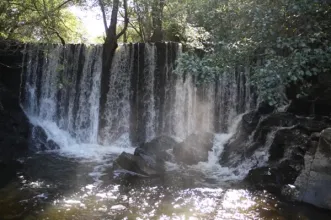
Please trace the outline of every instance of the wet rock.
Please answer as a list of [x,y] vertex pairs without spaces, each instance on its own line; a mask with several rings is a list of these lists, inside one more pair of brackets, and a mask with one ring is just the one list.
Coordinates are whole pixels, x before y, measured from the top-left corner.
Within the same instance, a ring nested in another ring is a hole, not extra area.
[[[275,142],[273,146],[277,146],[277,148],[271,147],[271,154],[275,155],[278,154],[283,155],[284,146],[290,146],[286,149],[291,152],[291,147],[300,145],[303,147],[296,150],[302,151],[303,156],[306,150],[305,145],[309,139],[314,139],[314,135],[310,138],[308,137],[313,134],[321,131],[330,125],[330,121],[326,118],[310,117],[299,117],[290,113],[284,112],[276,112],[268,115],[260,115],[257,117],[259,122],[249,123],[249,121],[244,117],[237,132],[225,146],[225,149],[221,156],[220,161],[221,165],[234,167],[241,163],[241,162],[247,158],[251,158],[257,150],[267,151],[270,145],[270,141]],[[305,144],[293,144],[302,142],[298,138],[304,139]],[[290,129],[296,129],[296,132],[286,132]],[[256,129],[253,129],[254,125]],[[281,130],[285,130],[282,133]],[[273,140],[275,136],[276,140]],[[249,113],[248,115],[254,113]],[[278,135],[274,135],[278,133]]]
[[329,119],[329,118],[320,117],[316,116],[317,117],[297,117],[298,119],[298,126],[304,130],[305,130],[310,133],[313,133],[310,135],[316,135],[316,133],[320,133],[323,130],[330,126],[331,122]]
[[38,150],[46,150],[46,143],[48,138],[46,133],[42,127],[38,126],[33,126],[32,129],[31,141],[31,145]]
[[243,116],[238,128],[237,132],[235,134],[224,147],[224,150],[221,156],[220,163],[225,166],[230,166],[235,164],[236,163],[240,163],[242,155],[243,149],[245,149],[247,144],[249,140],[248,139],[258,124],[259,120],[260,120],[261,116],[257,111],[253,111],[243,115]]
[[244,115],[240,126],[237,132],[229,141],[225,146],[222,154],[220,160],[220,164],[224,166],[228,166],[232,167],[236,166],[246,159],[252,157],[256,150],[267,147],[269,139],[273,136],[274,132],[280,127],[289,127],[294,126],[297,122],[296,118],[292,114],[284,113],[273,113],[269,115],[264,115],[258,112],[249,113],[247,114],[255,114],[254,120],[248,121]]
[[286,160],[276,166],[268,166],[252,169],[246,177],[244,181],[248,183],[252,187],[255,189],[265,189],[272,193],[281,194],[282,187],[288,184],[293,184],[300,171],[297,167],[293,166],[289,160]]
[[175,145],[173,151],[175,158],[178,162],[181,162],[190,165],[196,164],[200,162],[204,162],[208,160],[208,152],[212,150],[213,146],[214,136],[214,134],[205,132],[207,133],[196,134],[192,134],[182,142]]
[[122,169],[145,176],[154,176],[158,175],[163,171],[158,166],[154,158],[144,155],[143,157],[139,156],[137,156],[124,152],[115,160],[114,165],[115,163],[115,169]]
[[166,136],[161,136],[153,139],[152,141],[142,144],[135,150],[134,155],[137,156],[142,155],[140,156],[146,155],[152,157],[153,157],[157,160],[168,161],[172,159],[171,155],[168,151],[172,149],[177,143],[173,138]]
[[281,194],[287,198],[289,200],[294,201],[294,198],[297,197],[299,192],[298,191],[294,185],[290,184],[283,186],[281,190]]
[[[293,199],[313,204],[320,207],[327,208],[331,208],[331,194],[327,192],[331,181],[331,129],[324,130],[320,135],[319,131],[329,124],[326,119],[315,117],[297,117],[291,114],[280,113],[274,113],[261,120],[255,131],[250,144],[246,144],[242,151],[246,158],[254,159],[255,152],[259,152],[268,151],[269,156],[263,165],[260,165],[261,160],[257,159],[256,167],[250,171],[245,180],[251,187],[261,189],[266,189],[270,192],[281,194]],[[275,130],[273,135],[269,135],[271,130]],[[238,156],[241,153],[236,152]],[[319,139],[319,142],[315,141]]]
[[262,189],[266,189],[274,193],[280,194],[284,185],[293,184],[296,178],[300,173],[304,166],[304,156],[310,145],[309,134],[305,131],[295,126],[293,127],[278,128],[272,138],[268,141],[271,141],[269,147],[265,149],[269,154],[266,165],[261,168],[258,167],[251,170],[245,180],[249,182],[249,184],[255,188]]
[[55,142],[52,140],[48,140],[47,142],[47,146],[49,150],[53,150],[60,149],[59,145]]
[[28,118],[27,118],[19,105],[19,100],[18,95],[14,92],[10,90],[4,85],[0,83],[0,161],[5,163],[9,163],[19,157],[24,156],[27,152],[29,147],[30,125]]
[[331,195],[330,191],[331,179],[331,127],[322,131],[320,137],[318,145],[316,150],[312,150],[308,152],[305,156],[305,165],[303,170],[296,180],[295,185],[299,192],[295,198],[300,201],[309,203],[319,207],[331,209]]
[[166,136],[157,137],[151,141],[143,144],[136,148],[134,155],[127,153],[123,153],[116,159],[115,164],[119,168],[131,172],[144,176],[157,176],[165,172],[164,162],[167,161],[172,160],[172,155],[168,151],[172,149],[177,143],[175,140],[170,137]]
[[319,132],[315,132],[311,134],[310,139],[312,141],[318,141],[320,137],[320,133]]
[[[29,121],[22,110],[19,105],[18,93],[11,90],[0,82],[0,171],[1,175],[0,180],[0,188],[6,185],[15,178],[18,171],[22,169],[22,165],[17,159],[24,156],[28,153],[29,145],[30,126]],[[1,70],[0,81],[4,80],[2,79],[5,75],[11,75],[11,73],[5,74]],[[16,81],[17,85],[19,85],[19,81]]]
[[245,156],[250,156],[246,154],[247,145],[251,147],[251,149],[247,151],[253,152],[256,149],[258,145],[254,145],[254,143],[249,139],[252,134],[255,133],[255,138],[258,138],[258,134],[262,133],[263,134],[270,132],[269,126],[267,129],[263,124],[259,122],[266,118],[266,115],[270,114],[274,111],[274,107],[272,107],[265,103],[261,103],[256,110],[244,114],[236,132],[230,140],[225,145],[224,150],[220,158],[220,163],[224,166],[236,166],[242,161]]
[[58,149],[60,148],[57,143],[56,143],[52,140],[48,140],[48,137],[45,131],[42,127],[38,126],[33,126],[32,129],[32,133],[30,142],[32,147],[37,150],[43,150],[41,151],[48,150],[53,150]]
[[270,192],[271,192],[275,191],[278,187],[278,174],[270,169],[269,167],[259,167],[261,168],[252,169],[248,174],[245,179],[245,182],[247,182],[252,186],[254,186],[254,188],[261,189],[266,189]]
[[293,166],[298,164],[303,165],[303,158],[305,153],[307,149],[307,145],[309,140],[309,136],[303,131],[297,128],[285,129],[280,129],[276,132],[272,143],[269,149],[269,162],[273,163],[277,163],[282,159],[286,159],[290,160]]

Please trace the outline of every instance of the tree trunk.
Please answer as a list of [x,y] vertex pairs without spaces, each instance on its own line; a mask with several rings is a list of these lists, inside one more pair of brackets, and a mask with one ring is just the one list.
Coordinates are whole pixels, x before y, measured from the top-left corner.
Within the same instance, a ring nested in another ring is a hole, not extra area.
[[162,24],[163,16],[164,0],[154,0],[154,4],[152,6],[152,11],[153,29],[153,34],[151,38],[151,41],[154,42],[159,42],[163,40],[163,35]]
[[[119,0],[114,0],[113,5],[111,17],[111,21],[109,27],[107,28],[106,20],[104,19],[105,25],[106,36],[105,41],[103,45],[102,62],[101,83],[100,105],[99,112],[99,132],[105,126],[106,122],[105,114],[105,110],[107,99],[107,95],[109,91],[109,87],[111,71],[112,63],[115,53],[116,49],[118,45],[117,40],[126,32],[128,24],[127,5],[127,0],[124,0],[125,19],[124,26],[123,30],[118,34],[116,32],[117,24],[117,20],[119,8]],[[105,13],[104,6],[102,0],[98,0],[104,17],[105,18]]]

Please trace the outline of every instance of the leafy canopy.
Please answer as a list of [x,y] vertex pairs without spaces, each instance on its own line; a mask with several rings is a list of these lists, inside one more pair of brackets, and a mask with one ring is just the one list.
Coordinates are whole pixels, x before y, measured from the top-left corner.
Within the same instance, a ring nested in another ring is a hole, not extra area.
[[[305,80],[313,75],[324,73],[330,73],[331,59],[330,29],[331,25],[331,4],[321,0],[281,0],[277,1],[269,0],[236,0],[220,1],[216,0],[206,1],[195,0],[193,12],[189,20],[197,27],[205,29],[206,36],[202,42],[205,53],[202,59],[192,54],[184,54],[180,60],[177,71],[181,73],[189,73],[198,74],[199,82],[208,81],[238,65],[250,65],[252,72],[251,83],[255,86],[260,98],[267,101],[272,105],[280,105],[287,101],[284,93],[286,87],[294,83],[304,84],[303,88],[310,85]],[[305,95],[303,91],[298,96]]]
[[35,41],[58,42],[60,37],[67,42],[76,42],[82,39],[83,31],[82,25],[76,17],[67,8],[76,1],[70,0],[23,0],[4,0],[0,2],[0,38],[5,39],[13,39],[23,41]]

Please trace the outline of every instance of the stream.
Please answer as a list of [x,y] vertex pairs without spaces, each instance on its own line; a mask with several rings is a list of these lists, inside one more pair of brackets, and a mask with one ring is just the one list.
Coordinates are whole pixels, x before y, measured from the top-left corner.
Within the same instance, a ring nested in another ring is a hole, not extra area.
[[[33,152],[25,158],[20,159],[22,166],[16,170],[16,175],[0,189],[0,213],[1,219],[75,219],[79,220],[106,219],[239,219],[330,219],[330,212],[321,210],[308,205],[286,202],[265,191],[250,191],[234,181],[217,181],[213,178],[207,178],[205,173],[193,168],[181,167],[168,171],[164,176],[157,178],[147,178],[137,177],[120,170],[113,172],[111,168],[112,162],[118,154],[102,152],[102,157],[83,158],[78,153],[78,157],[58,151],[49,152]],[[129,152],[133,149],[125,149]]]
[[[234,68],[228,73],[221,74],[216,81],[197,87],[193,76],[180,76],[174,73],[177,58],[181,51],[181,46],[175,43],[160,43],[158,44],[133,44],[121,45],[116,52],[106,95],[101,96],[101,46],[69,45],[26,45],[22,71],[21,106],[33,125],[41,127],[47,135],[48,140],[53,140],[60,148],[55,150],[42,149],[38,146],[30,146],[30,153],[16,162],[12,167],[3,168],[0,184],[0,219],[22,219],[26,220],[43,219],[57,220],[130,219],[239,219],[330,219],[331,213],[308,205],[288,202],[265,191],[252,191],[241,182],[257,161],[243,161],[237,168],[220,167],[219,160],[225,144],[234,133],[241,114],[256,108],[256,98],[249,85],[249,67]],[[123,152],[133,153],[136,146],[147,142],[160,135],[167,135],[181,141],[194,132],[210,132],[216,134],[207,162],[203,162],[190,166],[167,162],[165,174],[154,178],[139,177],[127,171],[113,169],[113,161]],[[268,149],[254,156],[262,167],[268,155]],[[100,114],[99,109],[100,102],[105,102],[105,111]]]

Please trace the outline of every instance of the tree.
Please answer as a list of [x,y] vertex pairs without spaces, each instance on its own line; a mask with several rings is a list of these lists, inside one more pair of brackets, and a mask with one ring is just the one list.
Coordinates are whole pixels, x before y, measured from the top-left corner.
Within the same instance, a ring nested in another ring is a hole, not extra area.
[[[134,39],[138,36],[140,42],[173,41],[185,41],[186,39],[185,33],[186,33],[188,8],[190,0],[144,0],[132,0],[129,5],[128,12],[130,19],[129,23],[128,28],[135,32]],[[128,34],[129,39],[131,34]]]
[[[285,92],[287,87],[293,84],[301,84],[302,89],[309,87],[309,78],[314,75],[331,72],[331,44],[329,40],[331,36],[331,5],[328,1],[310,0],[285,0],[275,1],[269,0],[265,1],[255,0],[232,0],[224,1],[214,0],[208,1],[193,0],[192,9],[188,20],[196,27],[202,27],[209,37],[203,38],[204,51],[208,51],[202,59],[193,55],[186,54],[182,57],[178,72],[190,72],[195,73],[199,69],[209,69],[209,71],[198,71],[197,75],[201,82],[212,80],[219,74],[226,72],[231,68],[243,65],[250,66],[252,71],[251,83],[255,88],[261,99],[272,105],[281,105],[287,102]],[[306,95],[303,91],[298,96]]]
[[99,124],[99,128],[104,127],[105,123],[104,113],[105,111],[107,95],[109,90],[109,85],[111,70],[112,63],[115,53],[116,49],[118,46],[118,40],[126,31],[129,23],[127,5],[127,0],[123,0],[124,14],[124,26],[122,30],[117,34],[117,24],[118,20],[119,4],[120,4],[119,0],[113,0],[113,2],[110,23],[108,27],[106,12],[105,7],[103,0],[99,0],[99,3],[102,14],[105,30],[106,35],[105,40],[103,44],[102,63],[101,84],[101,90],[99,116],[100,117]]
[[152,12],[153,30],[153,36],[152,34],[151,41],[153,42],[162,41],[163,39],[163,31],[162,27],[163,19],[164,1],[165,0],[154,0],[154,2],[152,6]]
[[23,41],[43,41],[52,42],[60,40],[63,44],[65,41],[74,42],[81,38],[81,37],[78,31],[80,24],[77,19],[67,8],[76,2],[73,0],[27,0],[25,1],[15,0],[0,1],[0,37],[4,39],[13,39]]

